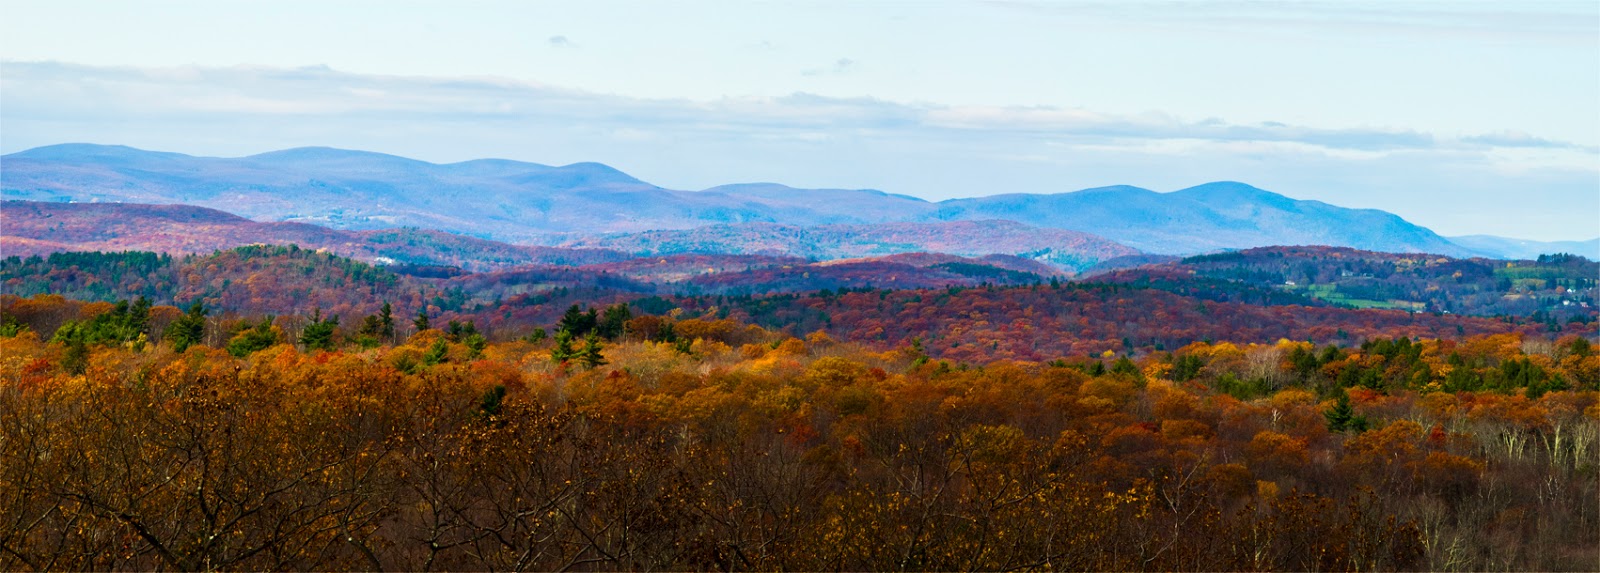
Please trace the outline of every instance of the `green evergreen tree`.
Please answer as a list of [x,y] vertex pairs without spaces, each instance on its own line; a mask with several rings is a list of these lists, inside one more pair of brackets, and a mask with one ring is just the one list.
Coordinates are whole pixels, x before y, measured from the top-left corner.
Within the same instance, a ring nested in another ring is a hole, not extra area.
[[464,341],[467,337],[478,334],[474,321],[459,322],[461,321],[451,320],[447,326],[446,332],[448,337],[454,342],[459,342]]
[[202,302],[196,301],[184,315],[174,320],[168,328],[166,334],[166,338],[173,342],[175,351],[183,352],[192,345],[201,343],[204,334],[205,318],[207,314]]
[[607,363],[601,352],[601,345],[599,336],[595,332],[591,332],[586,338],[584,348],[580,351],[579,358],[587,368],[594,368]]
[[363,348],[372,348],[377,346],[383,336],[383,331],[382,320],[378,315],[369,315],[364,317],[361,325],[356,334],[355,342]]
[[578,304],[573,304],[566,311],[558,324],[558,330],[566,330],[574,336],[584,336],[595,329],[599,316],[594,308],[585,313]]
[[320,309],[316,309],[312,321],[303,329],[299,340],[308,350],[317,350],[332,351],[336,345],[335,336],[339,320],[337,315],[324,320],[321,315]]
[[88,365],[89,351],[88,346],[81,337],[74,336],[66,342],[66,346],[62,358],[61,365],[69,374],[80,375],[85,373]]
[[0,313],[0,337],[14,337],[28,330],[28,326],[21,323],[15,316],[8,314]]
[[572,345],[573,336],[570,331],[563,329],[557,332],[554,339],[555,345],[551,357],[553,362],[560,364],[577,356]]
[[620,303],[607,307],[596,328],[601,336],[609,340],[613,340],[624,334],[626,322],[633,317],[627,304]]
[[227,344],[226,349],[231,355],[238,357],[244,357],[255,352],[268,348],[280,342],[277,332],[272,329],[273,317],[269,316],[253,326],[247,322],[243,323],[240,332]]
[[379,330],[378,334],[387,341],[393,343],[395,336],[395,327],[391,304],[385,301],[378,315],[379,321]]
[[1355,434],[1367,430],[1368,422],[1364,416],[1355,415],[1347,393],[1340,392],[1335,405],[1323,413],[1330,431],[1339,432],[1351,431]]
[[151,303],[145,296],[139,296],[133,304],[127,307],[126,313],[122,315],[117,334],[117,338],[124,342],[136,340],[143,335],[147,335]]
[[496,385],[484,393],[480,399],[479,410],[482,416],[491,417],[500,413],[507,389],[504,385]]
[[1138,380],[1143,380],[1143,374],[1128,356],[1122,356],[1115,360],[1111,369],[1111,374],[1126,376]]
[[430,366],[442,363],[448,361],[448,346],[446,340],[442,337],[435,340],[423,357],[423,364]]
[[425,308],[419,311],[417,317],[412,321],[417,331],[420,332],[430,329],[430,321]]
[[480,357],[487,344],[486,338],[480,334],[475,332],[464,337],[463,343],[469,350],[469,358],[474,359]]
[[1186,382],[1197,377],[1204,366],[1204,361],[1197,356],[1186,354],[1178,357],[1173,363],[1172,380],[1180,382]]
[[86,344],[115,344],[134,343],[135,349],[142,349],[147,338],[150,304],[148,299],[142,296],[131,304],[127,300],[118,301],[110,311],[98,315],[86,321],[70,321],[57,330],[53,340],[66,342],[69,337],[75,337]]

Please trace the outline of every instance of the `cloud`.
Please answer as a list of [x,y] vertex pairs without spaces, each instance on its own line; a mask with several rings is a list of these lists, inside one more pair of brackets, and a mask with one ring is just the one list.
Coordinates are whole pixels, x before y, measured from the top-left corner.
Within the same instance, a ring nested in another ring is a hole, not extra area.
[[1461,140],[1466,143],[1505,148],[1526,148],[1594,150],[1594,147],[1588,147],[1568,142],[1554,141],[1515,131],[1503,131],[1499,132],[1462,137]]
[[[1050,106],[1013,107],[907,104],[868,98],[836,98],[798,92],[785,97],[743,97],[704,101],[645,99],[592,93],[500,78],[391,76],[345,73],[322,66],[302,68],[233,67],[223,68],[184,67],[151,69],[47,63],[7,62],[3,113],[8,121],[50,118],[87,121],[134,117],[181,118],[283,116],[311,119],[385,118],[397,121],[469,122],[474,121],[576,121],[637,130],[760,134],[767,131],[825,132],[831,130],[961,138],[1017,138],[1083,145],[1132,147],[1155,141],[1181,141],[1187,146],[1249,142],[1294,144],[1316,149],[1373,152],[1456,151],[1489,152],[1496,148],[1537,148],[1595,154],[1592,148],[1511,131],[1452,138],[1408,129],[1312,127],[1273,122],[1238,124],[1214,117],[1192,121],[1157,112],[1129,115]],[[834,62],[834,70],[849,70],[858,64],[847,57]]]
[[1213,27],[1222,30],[1235,30],[1241,27],[1266,27],[1285,30],[1333,29],[1368,36],[1375,33],[1400,34],[1435,34],[1489,36],[1541,42],[1570,40],[1593,41],[1596,37],[1595,19],[1600,16],[1600,6],[1592,2],[1529,2],[1513,4],[1480,2],[1439,2],[1427,0],[1392,0],[1381,2],[1261,2],[1254,0],[1209,0],[1204,2],[1153,0],[1096,0],[1068,3],[1039,0],[991,0],[985,3],[999,8],[1049,16],[1078,17],[1084,15],[1136,21],[1146,25],[1152,22]]
[[[832,97],[801,93],[780,97],[732,97],[713,100],[645,99],[595,93],[496,77],[427,77],[354,74],[325,68],[185,67],[151,69],[5,61],[0,119],[6,127],[3,152],[74,140],[207,155],[243,155],[297,146],[322,145],[372,150],[441,162],[502,156],[546,163],[605,161],[650,182],[674,188],[701,188],[738,181],[776,181],[808,187],[869,187],[937,199],[1007,192],[1053,192],[1120,183],[1171,190],[1210,180],[1242,180],[1294,196],[1350,206],[1385,208],[1453,234],[1488,233],[1546,239],[1595,235],[1600,149],[1512,131],[1461,136],[1395,128],[1296,125],[1286,122],[1238,123],[1214,117],[1191,120],[1164,113],[1119,114],[1069,107],[965,106]],[[1546,192],[1555,199],[1539,202],[1519,201],[1512,190]]]
[[577,47],[570,39],[563,35],[556,35],[548,38],[548,43],[551,47],[558,48],[566,48]]
[[827,68],[812,68],[801,71],[801,75],[806,76],[835,75],[840,75],[848,73],[852,71],[856,65],[856,61],[849,58],[840,58]]

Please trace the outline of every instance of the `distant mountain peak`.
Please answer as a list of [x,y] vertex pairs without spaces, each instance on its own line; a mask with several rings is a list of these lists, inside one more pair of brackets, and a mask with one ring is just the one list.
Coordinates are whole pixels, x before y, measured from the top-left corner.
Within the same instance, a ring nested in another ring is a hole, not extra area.
[[427,165],[434,165],[424,161],[384,153],[319,146],[307,146],[262,153],[242,158],[248,160],[272,162],[317,162],[340,161],[375,161]]
[[9,158],[61,161],[66,160],[87,160],[124,159],[144,157],[185,158],[192,157],[181,153],[150,151],[123,145],[114,145],[90,143],[64,143],[33,148],[5,155],[4,157]]
[[1081,196],[1102,195],[1158,195],[1160,194],[1150,189],[1129,185],[1111,185],[1084,189],[1067,193]]
[[1224,198],[1247,198],[1255,200],[1292,201],[1295,200],[1283,195],[1244,183],[1235,181],[1214,181],[1174,191],[1173,195],[1199,199]]
[[1214,189],[1242,190],[1266,193],[1271,193],[1258,187],[1243,182],[1228,180],[1221,180],[1201,184],[1190,187],[1189,190]]
[[1556,241],[1542,241],[1512,238],[1489,235],[1448,236],[1449,240],[1471,251],[1477,255],[1500,259],[1536,259],[1541,255],[1564,253],[1576,254],[1595,260],[1600,260],[1600,237],[1584,240]]
[[560,170],[583,174],[590,177],[604,180],[608,182],[622,182],[644,184],[646,183],[620,170],[606,164],[597,162],[578,162],[555,168]]
[[1152,253],[1183,254],[1271,245],[1332,245],[1393,252],[1427,252],[1456,255],[1472,252],[1394,214],[1295,199],[1236,181],[1216,181],[1165,194],[1125,184],[1052,194],[1013,193],[935,202],[873,190],[799,189],[773,183],[738,184],[693,191],[662,189],[601,163],[583,162],[558,167],[501,160],[481,160],[441,165],[387,154],[323,147],[296,148],[241,158],[212,158],[143,151],[127,147],[72,144],[35,149],[4,156],[0,190],[5,198],[43,201],[179,203],[225,209],[254,219],[317,221],[343,230],[403,226],[438,229],[512,241],[559,240],[551,237],[688,229],[710,225],[768,222],[802,227],[1006,219],[1039,228],[1087,233]]

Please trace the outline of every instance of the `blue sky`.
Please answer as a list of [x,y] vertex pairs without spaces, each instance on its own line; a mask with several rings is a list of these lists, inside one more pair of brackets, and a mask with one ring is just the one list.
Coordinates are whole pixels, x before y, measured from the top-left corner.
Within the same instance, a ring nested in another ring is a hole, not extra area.
[[1550,240],[1600,236],[1600,3],[1348,2],[940,2],[849,3],[703,2],[437,2],[10,2],[0,7],[0,152],[70,141],[114,143],[201,155],[241,155],[294,146],[319,145],[375,150],[442,162],[492,156],[555,164],[600,160],[664,187],[691,189],[741,181],[774,181],[806,187],[868,187],[934,199],[1012,192],[1056,192],[1126,183],[1166,191],[1214,180],[1239,180],[1299,198],[1388,210],[1448,235],[1482,233]]

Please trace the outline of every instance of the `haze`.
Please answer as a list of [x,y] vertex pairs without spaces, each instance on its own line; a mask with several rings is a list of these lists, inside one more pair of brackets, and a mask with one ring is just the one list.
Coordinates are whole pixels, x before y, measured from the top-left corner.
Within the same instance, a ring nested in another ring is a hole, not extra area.
[[1295,197],[1390,211],[1447,235],[1484,233],[1548,241],[1600,236],[1600,6],[1592,2],[1495,4],[1479,3],[1071,3],[811,4],[637,3],[163,3],[8,2],[0,19],[0,152],[72,141],[119,144],[199,155],[235,156],[309,144],[362,149],[439,161],[500,157],[554,164],[597,160],[664,187],[694,189],[738,181],[775,181],[800,187],[871,188],[934,199],[1014,192],[1050,193],[1118,183],[1168,191],[1215,179],[1243,181]]

